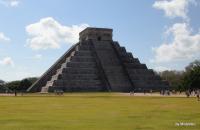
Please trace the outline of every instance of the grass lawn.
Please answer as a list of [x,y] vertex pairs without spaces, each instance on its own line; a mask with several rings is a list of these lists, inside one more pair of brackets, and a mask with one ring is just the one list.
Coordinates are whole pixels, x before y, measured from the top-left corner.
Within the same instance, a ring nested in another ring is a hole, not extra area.
[[[50,96],[44,95],[40,96],[36,95],[29,95],[21,97],[0,97],[0,130],[180,130],[200,130],[200,103],[194,98],[172,97],[145,97],[123,96],[119,94],[115,93],[84,93],[82,94],[79,93],[75,94],[66,94],[63,96]],[[194,123],[194,126],[186,126],[187,124],[180,126],[174,124],[179,122],[186,123]]]

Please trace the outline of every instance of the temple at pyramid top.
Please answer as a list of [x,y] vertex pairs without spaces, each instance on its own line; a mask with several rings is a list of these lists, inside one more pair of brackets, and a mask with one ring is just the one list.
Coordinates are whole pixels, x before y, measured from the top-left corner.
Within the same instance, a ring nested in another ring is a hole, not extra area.
[[79,39],[80,41],[89,40],[104,41],[112,41],[112,34],[113,30],[112,29],[104,28],[93,28],[89,27],[87,28],[81,32],[79,34]]
[[131,52],[127,52],[126,49],[117,42],[112,40],[113,33],[112,35],[113,30],[105,28],[93,28],[89,27],[79,33],[79,42],[75,44],[64,54],[26,91],[31,92],[53,92],[57,90],[67,92],[78,92],[83,91],[87,92],[102,91],[124,92],[137,91],[158,91],[166,89],[170,89],[169,88],[168,82],[161,80],[160,76],[156,75],[152,69],[148,69],[146,65],[140,62],[138,58],[134,57]]

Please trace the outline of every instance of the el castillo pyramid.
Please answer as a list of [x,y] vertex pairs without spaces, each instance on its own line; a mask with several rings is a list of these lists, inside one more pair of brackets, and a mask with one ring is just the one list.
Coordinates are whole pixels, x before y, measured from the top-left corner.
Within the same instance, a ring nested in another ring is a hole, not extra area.
[[57,90],[61,90],[65,92],[94,91],[109,91],[120,92],[141,91],[151,90],[156,91],[167,89],[170,87],[166,81],[162,81],[160,77],[153,72],[153,70],[147,68],[146,64],[143,64],[129,52],[126,51],[125,47],[120,46],[118,42],[112,40],[112,34],[113,30],[105,28],[93,28],[89,27],[79,33],[79,42],[71,47],[66,53],[62,56],[26,91],[33,92],[53,92]]

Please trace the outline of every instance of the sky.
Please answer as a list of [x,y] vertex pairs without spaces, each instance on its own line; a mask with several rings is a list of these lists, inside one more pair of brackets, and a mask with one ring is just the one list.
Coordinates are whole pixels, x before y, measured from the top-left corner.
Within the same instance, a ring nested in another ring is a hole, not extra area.
[[183,70],[190,62],[200,58],[200,0],[83,0],[43,0],[39,1],[33,0],[0,0],[0,79],[7,81],[20,80],[27,77],[41,76],[52,64],[74,44],[78,41],[78,33],[87,27],[113,28],[113,39],[119,42],[121,46],[125,46],[128,52],[132,52],[133,56],[139,58],[140,62],[146,64],[148,68],[158,71],[171,70]]

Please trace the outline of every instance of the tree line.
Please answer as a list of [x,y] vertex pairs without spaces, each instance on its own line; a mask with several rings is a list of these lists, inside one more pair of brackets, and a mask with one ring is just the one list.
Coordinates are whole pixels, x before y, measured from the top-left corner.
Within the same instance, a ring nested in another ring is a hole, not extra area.
[[175,71],[177,70],[171,71],[165,71],[157,73],[161,76],[161,78],[168,81],[171,89],[176,91],[180,91],[193,90],[200,89],[200,60],[196,60],[192,62],[187,66],[186,66],[184,71]]
[[0,89],[4,89],[4,91],[6,87],[6,91],[12,92],[17,91],[24,92],[39,78],[35,77],[31,77],[33,78],[26,78],[22,80],[13,81],[5,83],[0,86],[2,88]]

